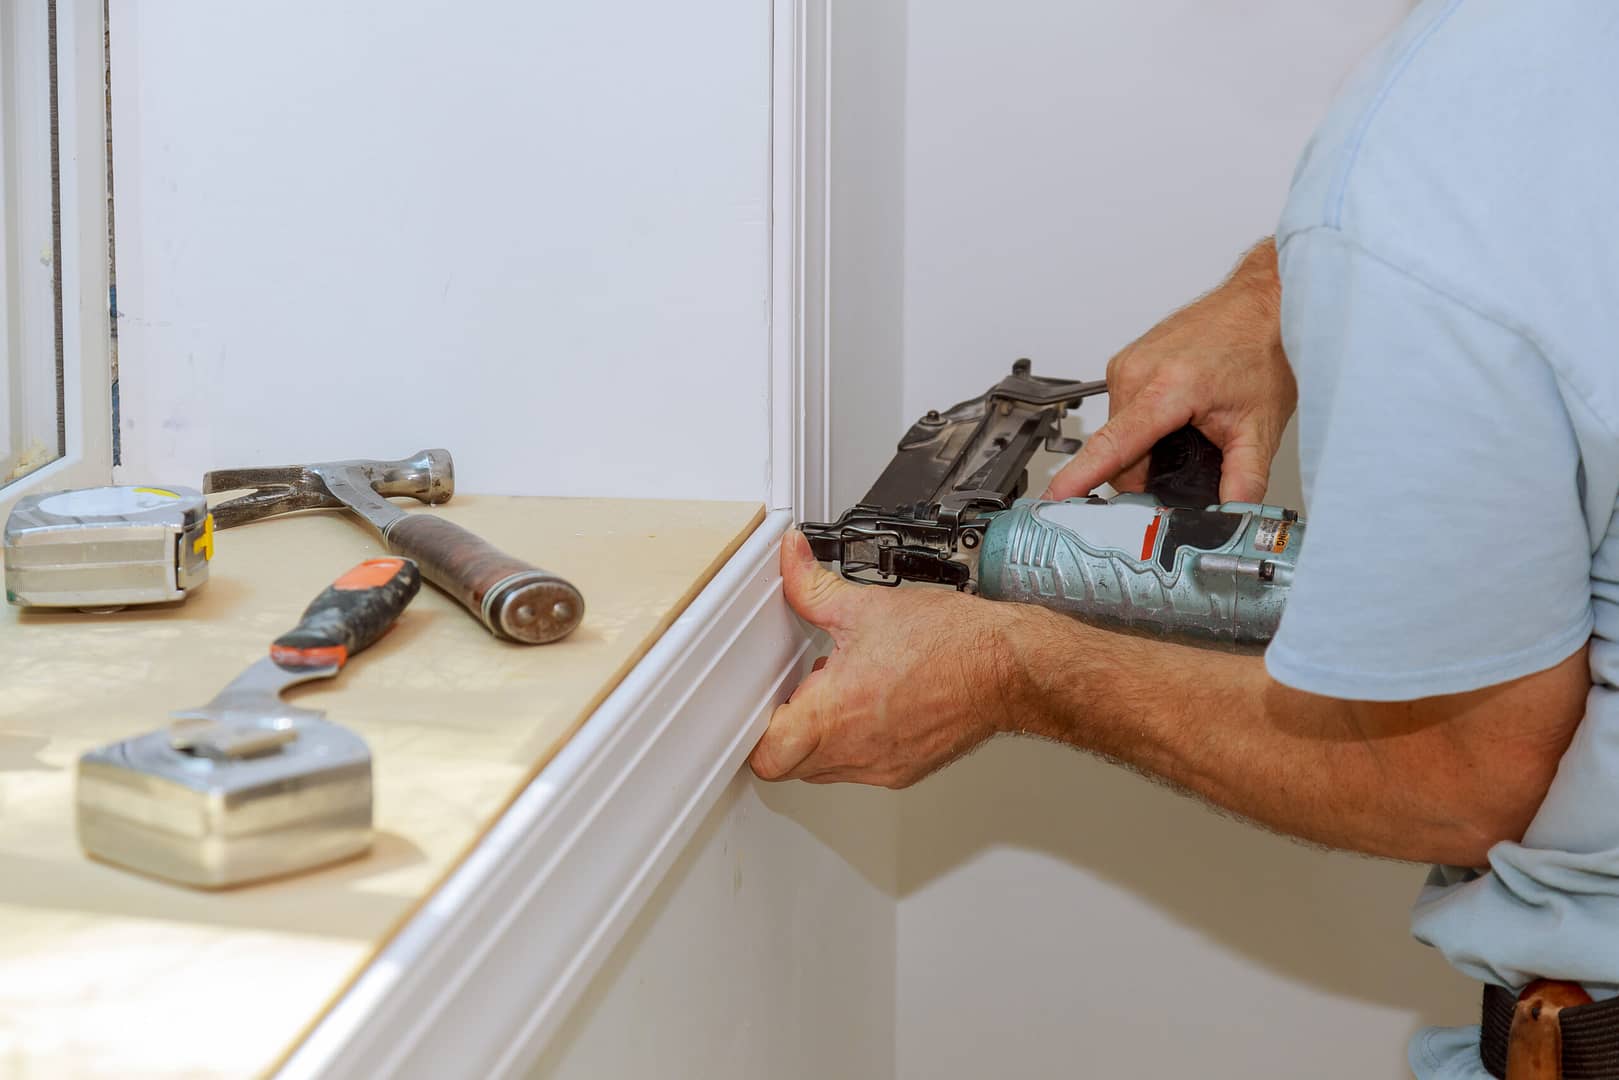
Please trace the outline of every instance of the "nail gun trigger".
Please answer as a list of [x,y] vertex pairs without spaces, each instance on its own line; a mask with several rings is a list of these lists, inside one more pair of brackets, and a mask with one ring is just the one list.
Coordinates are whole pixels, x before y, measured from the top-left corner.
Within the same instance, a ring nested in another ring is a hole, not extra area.
[[1065,455],[1072,455],[1078,452],[1083,446],[1083,441],[1077,438],[1054,435],[1046,437],[1044,447],[1049,452]]

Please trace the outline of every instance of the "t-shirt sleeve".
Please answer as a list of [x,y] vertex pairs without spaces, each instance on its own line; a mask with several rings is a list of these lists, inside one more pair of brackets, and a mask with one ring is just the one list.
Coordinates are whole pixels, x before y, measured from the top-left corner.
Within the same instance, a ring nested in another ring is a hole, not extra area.
[[1306,495],[1306,527],[1287,608],[1265,661],[1274,679],[1304,691],[1355,700],[1405,700],[1477,689],[1550,668],[1577,650],[1590,634],[1590,546],[1578,490],[1578,453],[1555,373],[1531,341],[1326,228],[1290,237],[1282,251],[1284,345],[1299,381],[1301,463]]

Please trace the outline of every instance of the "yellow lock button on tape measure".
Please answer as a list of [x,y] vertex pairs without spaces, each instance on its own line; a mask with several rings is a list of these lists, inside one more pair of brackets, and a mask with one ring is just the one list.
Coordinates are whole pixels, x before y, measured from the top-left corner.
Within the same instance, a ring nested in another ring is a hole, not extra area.
[[213,552],[213,523],[204,496],[194,489],[179,487],[108,486],[27,496],[16,503],[2,532],[7,601],[20,606],[95,610],[178,601],[205,582]]

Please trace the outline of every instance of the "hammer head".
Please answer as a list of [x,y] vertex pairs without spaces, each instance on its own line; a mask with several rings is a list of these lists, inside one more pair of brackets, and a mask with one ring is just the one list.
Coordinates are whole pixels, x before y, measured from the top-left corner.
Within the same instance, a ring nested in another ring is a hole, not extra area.
[[364,483],[383,496],[409,496],[431,505],[447,502],[454,494],[454,470],[450,453],[443,449],[421,450],[410,458],[393,461],[362,459],[324,463],[306,466],[309,472],[321,478],[330,488],[338,477]]
[[252,488],[253,493],[216,505],[212,511],[217,529],[224,529],[260,518],[301,509],[355,507],[352,493],[369,489],[381,497],[408,496],[433,506],[448,501],[454,494],[454,472],[451,454],[445,449],[427,449],[401,460],[359,459],[280,467],[215,470],[204,475],[203,491],[208,494]]

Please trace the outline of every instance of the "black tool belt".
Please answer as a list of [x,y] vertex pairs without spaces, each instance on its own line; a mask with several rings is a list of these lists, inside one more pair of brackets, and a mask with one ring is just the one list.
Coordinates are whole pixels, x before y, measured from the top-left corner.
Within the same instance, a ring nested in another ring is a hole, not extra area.
[[[1619,997],[1601,1002],[1564,1008],[1558,1014],[1561,1030],[1563,1080],[1619,1080]],[[1487,984],[1483,992],[1480,1053],[1484,1067],[1494,1077],[1505,1078],[1510,1034],[1518,998],[1511,990]]]

